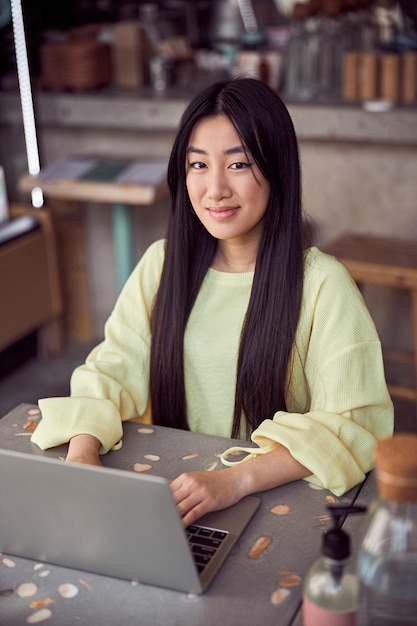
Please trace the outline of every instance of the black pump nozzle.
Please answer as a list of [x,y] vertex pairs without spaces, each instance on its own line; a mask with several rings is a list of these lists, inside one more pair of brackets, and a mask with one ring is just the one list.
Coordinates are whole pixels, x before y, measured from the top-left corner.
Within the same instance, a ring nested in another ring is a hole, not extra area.
[[327,509],[331,513],[333,525],[332,528],[325,532],[323,539],[323,543],[322,547],[323,555],[335,560],[343,560],[350,556],[350,539],[348,534],[343,531],[341,527],[346,516],[352,513],[364,513],[367,507],[356,505],[327,505]]

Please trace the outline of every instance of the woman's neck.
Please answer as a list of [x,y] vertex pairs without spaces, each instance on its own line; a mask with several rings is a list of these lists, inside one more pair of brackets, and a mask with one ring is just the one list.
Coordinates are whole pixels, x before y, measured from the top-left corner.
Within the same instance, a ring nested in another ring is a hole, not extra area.
[[234,246],[228,243],[219,241],[216,252],[211,265],[213,269],[224,272],[233,273],[242,273],[251,272],[255,270],[257,248],[255,250],[253,246],[244,246],[238,245]]

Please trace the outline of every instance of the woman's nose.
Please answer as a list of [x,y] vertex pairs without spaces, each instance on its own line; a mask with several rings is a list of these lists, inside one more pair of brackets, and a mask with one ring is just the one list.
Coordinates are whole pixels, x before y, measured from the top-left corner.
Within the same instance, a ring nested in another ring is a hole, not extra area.
[[227,177],[224,172],[221,171],[214,167],[209,173],[207,185],[207,195],[209,199],[213,200],[218,201],[225,197],[230,197],[231,193],[230,186],[228,182]]

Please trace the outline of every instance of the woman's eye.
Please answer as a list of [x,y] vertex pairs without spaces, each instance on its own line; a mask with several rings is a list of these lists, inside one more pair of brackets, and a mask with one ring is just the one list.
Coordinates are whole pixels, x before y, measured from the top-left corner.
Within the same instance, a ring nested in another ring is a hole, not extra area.
[[193,169],[198,169],[196,170],[202,169],[206,166],[205,165],[203,162],[191,162],[189,165],[190,168]]
[[234,163],[230,166],[232,170],[233,169],[237,170],[244,169],[251,166],[251,164],[246,162],[237,162],[235,163]]

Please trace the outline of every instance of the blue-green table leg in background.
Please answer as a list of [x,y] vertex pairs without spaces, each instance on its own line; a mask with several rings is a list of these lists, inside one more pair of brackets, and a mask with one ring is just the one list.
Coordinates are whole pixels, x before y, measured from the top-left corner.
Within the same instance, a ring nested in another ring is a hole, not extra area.
[[133,232],[131,212],[131,206],[121,203],[114,203],[112,215],[113,223],[113,238],[115,263],[116,286],[118,295],[119,294],[133,268],[134,258]]

